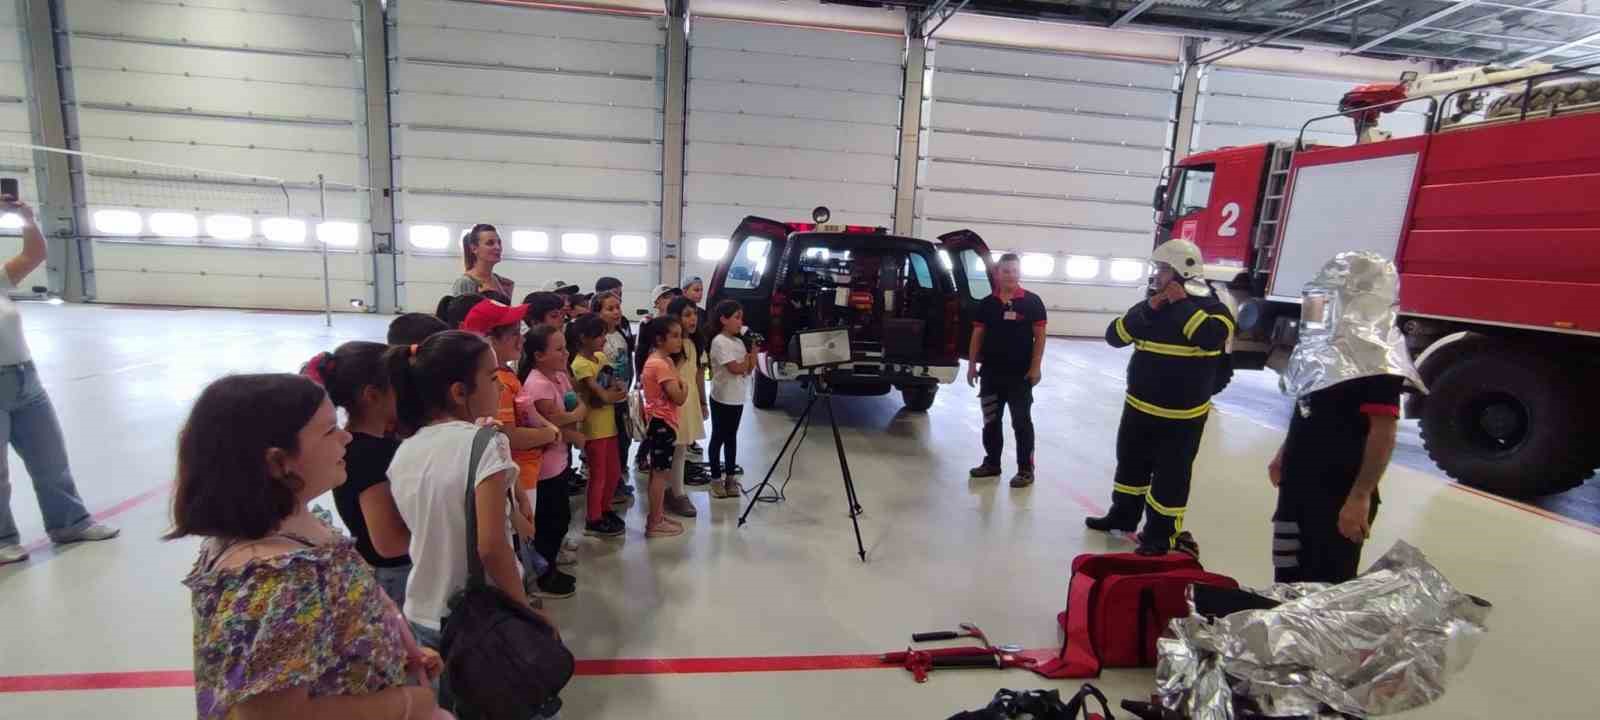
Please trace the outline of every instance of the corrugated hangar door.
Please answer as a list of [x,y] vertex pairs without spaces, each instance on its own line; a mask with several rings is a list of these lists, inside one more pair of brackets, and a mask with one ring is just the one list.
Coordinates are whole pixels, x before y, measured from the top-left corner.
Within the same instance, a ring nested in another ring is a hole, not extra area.
[[917,193],[917,233],[929,238],[964,227],[976,231],[993,250],[1021,253],[1024,283],[1041,296],[1050,311],[1049,333],[1061,335],[1101,335],[1108,322],[1140,298],[1153,236],[1152,194],[1165,160],[1175,108],[1176,67],[1167,63],[940,41],[931,55],[932,79],[925,86],[923,162]]
[[[1191,152],[1276,141],[1293,142],[1299,135],[1303,125],[1314,118],[1337,113],[1339,100],[1346,92],[1368,81],[1347,78],[1297,75],[1222,67],[1209,67],[1202,76]],[[1381,127],[1399,137],[1419,134],[1425,127],[1426,102],[1418,102],[1382,116]],[[1327,118],[1312,124],[1306,131],[1307,142],[1349,146],[1354,140],[1354,127],[1347,118]]]
[[[27,76],[28,60],[28,39],[19,19],[20,0],[2,0],[0,4],[0,144],[0,177],[17,178],[21,200],[38,208],[39,188],[34,156],[25,146],[33,143],[32,112],[33,94],[29,92]],[[20,217],[10,214],[0,214],[0,256],[10,258],[21,250]],[[37,295],[35,288],[47,287],[47,267],[42,264],[12,289],[14,295]]]
[[556,279],[590,289],[602,274],[621,278],[634,306],[654,282],[659,251],[663,28],[659,17],[550,9],[445,0],[390,0],[397,234],[404,251],[402,304],[411,310],[430,310],[463,272],[460,236],[476,223],[494,224],[506,246],[505,260],[496,272],[515,281],[517,298]]
[[328,245],[333,304],[348,310],[352,299],[373,303],[367,194],[346,189],[328,192],[328,225],[319,223],[318,173],[335,182],[362,184],[366,172],[364,112],[358,5],[327,0],[210,0],[203,4],[134,0],[64,0],[69,49],[60,60],[67,66],[68,132],[90,156],[82,161],[83,216],[93,239],[93,290],[101,302],[309,309],[324,306],[320,242]]
[[901,37],[700,18],[691,22],[690,41],[684,223],[685,276],[707,276],[725,251],[726,240],[743,216],[755,214],[776,220],[809,222],[814,206],[828,206],[836,223],[892,227],[904,42]]

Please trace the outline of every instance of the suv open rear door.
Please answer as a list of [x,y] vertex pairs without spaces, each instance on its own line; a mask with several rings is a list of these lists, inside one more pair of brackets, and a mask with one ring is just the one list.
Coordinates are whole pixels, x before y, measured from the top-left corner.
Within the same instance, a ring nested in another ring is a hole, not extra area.
[[982,300],[991,294],[994,281],[994,268],[990,249],[981,237],[971,230],[963,229],[938,236],[941,258],[952,271],[956,288],[956,300],[959,310],[959,318],[955,335],[957,343],[956,351],[960,357],[967,358],[972,329],[978,307]]
[[784,223],[755,216],[746,216],[730,237],[727,251],[717,265],[707,289],[708,310],[724,299],[735,299],[744,307],[746,324],[753,331],[767,335],[770,344],[774,336],[769,323],[778,263],[784,252],[790,228]]

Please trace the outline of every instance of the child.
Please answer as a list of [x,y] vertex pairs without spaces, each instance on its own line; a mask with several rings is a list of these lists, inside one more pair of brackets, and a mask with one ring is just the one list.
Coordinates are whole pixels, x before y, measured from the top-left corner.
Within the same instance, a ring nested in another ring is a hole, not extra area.
[[[592,305],[594,313],[602,320],[606,329],[603,352],[612,364],[616,387],[625,390],[630,387],[634,377],[633,355],[635,348],[631,327],[622,314],[620,292],[596,292]],[[614,496],[606,501],[616,504],[626,503],[636,493],[625,477],[619,479]],[[625,432],[619,432],[617,436],[618,442],[618,469],[626,466],[631,440]],[[627,403],[613,405],[616,428],[626,428]]]
[[677,319],[681,325],[683,358],[677,369],[688,396],[680,413],[673,465],[673,487],[667,498],[667,509],[682,517],[696,517],[697,511],[683,490],[685,484],[702,485],[709,482],[702,467],[697,464],[691,468],[688,462],[689,447],[693,443],[705,437],[704,424],[709,415],[709,408],[704,389],[704,368],[701,364],[702,352],[698,341],[699,310],[689,298],[679,297],[672,302],[668,309],[668,316]]
[[336,509],[355,542],[356,549],[372,569],[381,588],[399,607],[405,604],[405,587],[413,565],[407,551],[411,535],[396,507],[386,472],[400,444],[388,435],[396,419],[395,398],[387,378],[382,357],[389,347],[376,342],[345,342],[332,353],[322,352],[308,361],[302,373],[325,388],[333,405],[346,411],[345,430],[353,437],[344,454],[347,481],[333,490]]
[[618,429],[613,406],[626,399],[626,390],[615,378],[615,369],[602,351],[605,343],[606,330],[604,322],[596,315],[584,315],[572,323],[568,336],[576,341],[576,350],[571,366],[574,381],[589,411],[581,424],[585,438],[584,453],[589,470],[587,496],[586,535],[612,537],[625,533],[625,524],[619,516],[608,508],[622,472],[616,448]]
[[437,317],[423,313],[409,313],[397,317],[389,326],[386,340],[388,345],[407,345],[418,344],[433,334],[450,329],[445,323]]
[[[467,332],[450,331],[433,335],[418,346],[397,346],[386,352],[385,363],[395,394],[399,422],[420,430],[402,442],[387,473],[399,513],[412,532],[410,553],[414,566],[408,586],[404,611],[423,646],[437,649],[449,599],[466,586],[468,572],[465,554],[466,512],[463,501],[464,469],[468,467],[478,419],[497,414],[499,389],[495,353],[482,338]],[[475,477],[477,547],[487,581],[516,600],[526,597],[508,527],[511,509],[507,499],[520,471],[511,456],[509,439],[500,434],[486,449]]]
[[[713,426],[708,448],[712,495],[719,498],[737,498],[741,496],[743,469],[736,464],[738,431],[742,417],[744,400],[748,393],[749,375],[756,362],[755,353],[741,337],[744,328],[742,306],[735,300],[725,300],[718,304],[713,313],[718,331],[711,343],[712,386],[710,407]],[[725,448],[726,465],[722,461]]]
[[664,516],[667,489],[671,479],[680,406],[687,400],[687,392],[680,378],[677,366],[683,347],[682,327],[679,321],[670,317],[661,317],[649,322],[641,333],[640,346],[647,358],[642,364],[641,381],[644,397],[644,414],[648,424],[640,453],[646,457],[650,471],[650,504],[647,517],[646,538],[677,536],[683,533],[683,525]]
[[567,396],[574,392],[568,375],[569,357],[565,337],[559,329],[543,324],[528,332],[523,356],[532,360],[522,392],[516,400],[521,412],[535,413],[560,429],[563,440],[545,449],[535,499],[535,550],[551,564],[551,569],[537,581],[539,596],[555,598],[569,597],[576,592],[576,578],[558,569],[563,540],[571,521],[568,482],[568,444],[582,446],[585,439],[578,426],[589,410],[580,401],[569,406]]
[[534,504],[530,493],[539,481],[544,448],[559,442],[561,435],[558,429],[538,415],[518,412],[515,399],[522,392],[522,384],[509,366],[511,360],[520,356],[523,346],[521,327],[527,311],[526,306],[510,307],[486,300],[473,308],[462,323],[462,329],[486,337],[496,355],[496,373],[501,385],[496,419],[502,431],[510,440],[513,458],[520,469],[513,523],[519,539],[518,547],[528,579],[544,575],[547,569],[530,549],[535,532]]

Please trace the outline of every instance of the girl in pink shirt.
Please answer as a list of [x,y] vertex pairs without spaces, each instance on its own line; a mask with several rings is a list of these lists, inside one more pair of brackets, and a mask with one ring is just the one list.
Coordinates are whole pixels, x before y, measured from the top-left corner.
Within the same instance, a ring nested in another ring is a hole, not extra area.
[[682,357],[683,338],[681,323],[676,318],[662,317],[649,322],[640,334],[640,348],[647,356],[641,372],[641,384],[644,397],[644,413],[647,426],[642,451],[647,459],[650,472],[650,505],[647,518],[646,536],[650,538],[680,535],[683,531],[683,525],[664,516],[666,494],[671,478],[679,418],[679,406],[683,404],[688,394],[680,378],[677,363]]

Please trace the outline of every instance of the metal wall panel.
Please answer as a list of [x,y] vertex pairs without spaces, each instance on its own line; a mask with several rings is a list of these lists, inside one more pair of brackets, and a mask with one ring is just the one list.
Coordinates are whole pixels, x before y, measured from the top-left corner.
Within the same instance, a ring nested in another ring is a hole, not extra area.
[[683,257],[685,276],[708,276],[718,260],[699,255],[701,238],[727,238],[742,217],[753,214],[780,220],[809,220],[813,206],[828,205],[837,223],[890,226],[893,220],[904,40],[892,36],[697,18],[690,27],[690,42]]
[[[1309,76],[1211,66],[1202,76],[1195,132],[1191,152],[1276,141],[1291,142],[1298,137],[1304,124],[1313,118],[1335,113],[1342,94],[1365,82],[1349,78]],[[1382,117],[1381,126],[1399,137],[1421,134],[1425,126],[1426,102],[1403,107]],[[1354,142],[1353,126],[1347,118],[1332,118],[1313,123],[1305,134],[1308,142],[1348,146]]]
[[[19,25],[19,0],[0,0],[0,142],[24,145],[33,143],[30,111],[32,99],[27,87],[27,41],[24,28]],[[39,195],[38,177],[32,156],[19,148],[0,149],[0,176],[18,179],[21,200],[37,207]],[[20,252],[22,245],[19,231],[0,222],[0,262]],[[42,264],[17,284],[14,293],[20,295],[33,295],[33,288],[47,286],[47,267]]]
[[[1138,299],[1143,279],[1113,278],[1108,270],[1116,259],[1140,261],[1149,254],[1153,228],[1149,200],[1166,157],[1176,105],[1177,68],[1171,63],[941,41],[930,55],[931,76],[925,86],[922,153],[917,192],[917,234],[928,237],[967,227],[982,235],[993,249],[1048,257],[1048,268],[1029,273],[1024,280],[1052,309],[1050,333],[1099,336],[1108,321]],[[1069,258],[1095,258],[1094,274],[1081,273],[1082,259],[1073,262],[1076,275],[1067,274]]]
[[[358,4],[347,0],[209,0],[201,4],[137,0],[64,0],[71,127],[75,127],[79,150],[139,163],[93,157],[85,161],[88,232],[95,240],[96,297],[99,301],[277,308],[319,308],[323,305],[321,249],[315,227],[319,217],[318,174],[335,183],[364,184],[364,120]],[[327,195],[329,221],[357,224],[357,244],[329,254],[334,306],[347,309],[350,298],[374,302],[365,192],[334,188]],[[105,209],[133,209],[146,219],[144,235],[113,237],[95,226],[94,212]],[[193,238],[156,237],[147,220],[156,211],[194,215],[202,230]],[[239,240],[207,236],[204,219],[213,213],[251,217],[252,235]],[[307,223],[306,241],[286,247],[264,238],[264,220],[285,216]],[[270,182],[228,177],[226,172],[285,180],[287,192]]]
[[[634,292],[653,284],[659,249],[661,180],[662,48],[665,38],[660,18],[443,0],[390,0],[396,203],[397,245],[403,249],[401,304],[409,310],[431,310],[462,271],[458,237],[476,222],[495,224],[508,244],[505,263],[496,271],[515,280],[520,295],[556,279],[589,287],[600,274],[621,277]],[[592,233],[600,236],[600,251],[590,257],[563,252],[561,237],[564,233]],[[450,231],[447,248],[424,248],[410,241],[412,227],[441,225]],[[609,252],[614,235],[638,235],[649,239],[646,257],[621,257]],[[550,248],[542,253],[519,252],[511,241],[517,231],[546,232]]]

